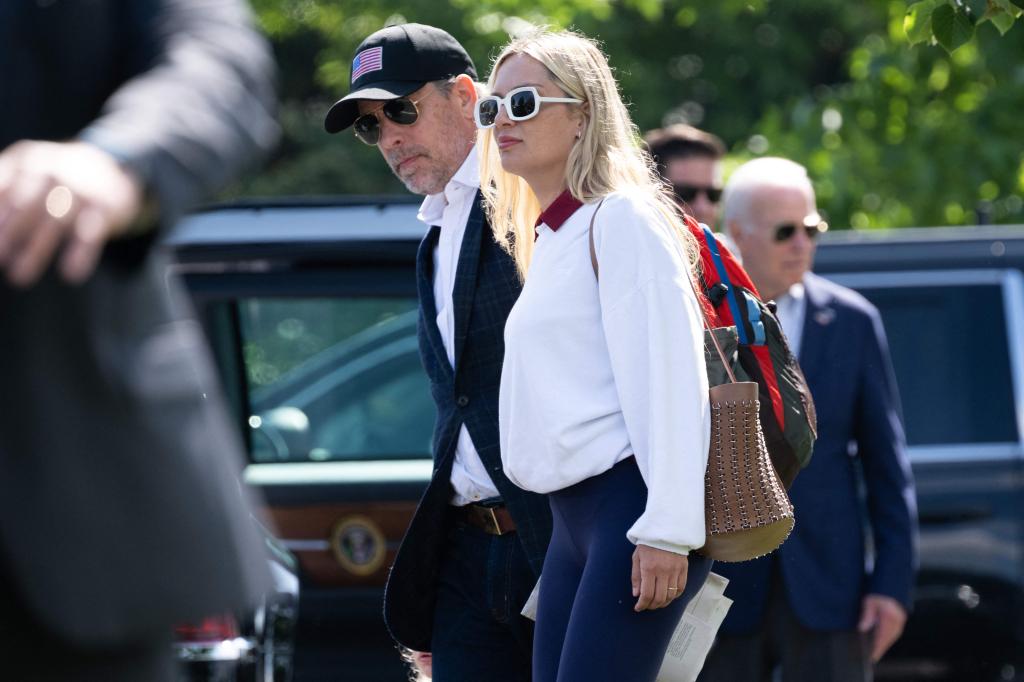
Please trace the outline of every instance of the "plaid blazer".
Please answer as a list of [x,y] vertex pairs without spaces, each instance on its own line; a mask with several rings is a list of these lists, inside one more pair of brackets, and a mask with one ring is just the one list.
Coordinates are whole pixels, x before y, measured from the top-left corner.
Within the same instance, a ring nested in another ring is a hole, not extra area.
[[432,479],[422,498],[397,555],[385,590],[385,622],[396,641],[414,650],[430,651],[437,576],[446,533],[445,516],[452,493],[450,478],[460,428],[465,424],[481,459],[515,521],[517,533],[535,574],[539,576],[551,530],[550,511],[546,497],[517,488],[504,476],[499,448],[498,397],[504,350],[504,325],[522,287],[513,260],[494,240],[477,194],[461,247],[454,286],[455,366],[450,365],[436,322],[436,308],[433,289],[433,252],[440,230],[434,225],[420,245],[417,260],[417,277],[420,312],[418,327],[419,347],[437,409],[433,446],[434,467]]

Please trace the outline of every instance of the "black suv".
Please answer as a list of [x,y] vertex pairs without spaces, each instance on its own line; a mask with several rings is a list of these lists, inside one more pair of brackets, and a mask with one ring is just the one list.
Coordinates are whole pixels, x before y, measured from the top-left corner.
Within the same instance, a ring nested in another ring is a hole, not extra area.
[[[433,407],[416,348],[414,257],[423,231],[413,198],[235,206],[206,211],[184,222],[168,242],[209,335],[251,457],[245,479],[264,493],[266,518],[299,561],[301,584],[295,679],[402,680],[407,678],[381,621],[382,589],[391,560],[431,471],[430,448]],[[862,292],[882,311],[899,382],[918,494],[921,560],[914,609],[905,634],[877,671],[879,679],[1024,681],[1024,228],[954,228],[830,234],[819,246],[816,271]]]

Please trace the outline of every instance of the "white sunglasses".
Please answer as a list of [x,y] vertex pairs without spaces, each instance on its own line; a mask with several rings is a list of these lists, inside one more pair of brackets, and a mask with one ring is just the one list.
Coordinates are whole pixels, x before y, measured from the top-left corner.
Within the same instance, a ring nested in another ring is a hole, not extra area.
[[534,86],[524,86],[512,90],[504,97],[492,95],[478,99],[474,111],[474,116],[477,127],[481,129],[492,128],[503,104],[510,121],[523,121],[534,117],[539,113],[541,103],[570,103],[581,104],[582,100],[574,98],[562,97],[542,97]]

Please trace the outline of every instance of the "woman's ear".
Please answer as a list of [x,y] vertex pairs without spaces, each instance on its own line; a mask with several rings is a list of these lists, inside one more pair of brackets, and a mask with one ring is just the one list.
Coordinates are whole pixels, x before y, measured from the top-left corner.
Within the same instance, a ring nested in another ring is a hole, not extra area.
[[579,130],[577,139],[581,138],[584,131],[588,124],[590,117],[590,109],[588,101],[585,101],[576,109],[579,127]]

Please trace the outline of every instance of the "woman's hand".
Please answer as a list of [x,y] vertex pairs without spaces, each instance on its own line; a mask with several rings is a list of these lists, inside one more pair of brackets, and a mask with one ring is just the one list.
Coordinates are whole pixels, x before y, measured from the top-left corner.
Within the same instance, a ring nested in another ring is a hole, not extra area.
[[683,555],[638,544],[632,556],[632,592],[634,597],[639,597],[634,609],[638,612],[645,610],[662,608],[681,595],[685,587],[688,568],[688,558]]

